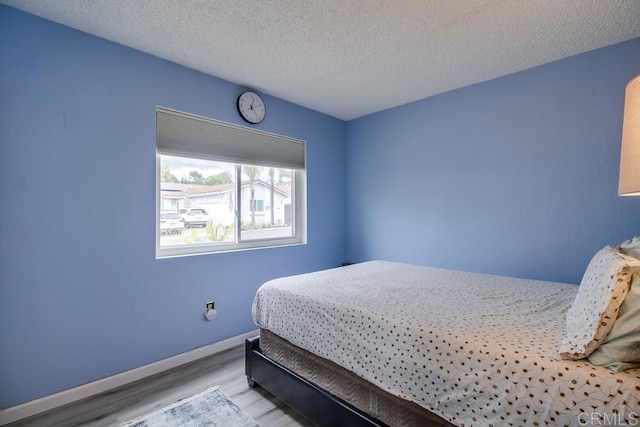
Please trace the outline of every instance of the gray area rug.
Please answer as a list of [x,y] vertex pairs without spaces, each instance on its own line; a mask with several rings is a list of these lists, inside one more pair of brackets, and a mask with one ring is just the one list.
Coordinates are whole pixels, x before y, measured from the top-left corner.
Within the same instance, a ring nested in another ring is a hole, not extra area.
[[201,393],[181,400],[144,416],[121,424],[124,427],[187,426],[258,427],[257,422],[250,417],[216,386],[208,389]]

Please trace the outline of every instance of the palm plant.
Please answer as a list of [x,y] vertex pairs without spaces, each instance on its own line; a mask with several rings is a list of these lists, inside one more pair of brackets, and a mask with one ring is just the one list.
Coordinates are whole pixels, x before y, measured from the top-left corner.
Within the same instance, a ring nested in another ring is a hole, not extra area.
[[243,166],[244,172],[249,178],[250,182],[250,193],[251,197],[250,200],[251,222],[252,225],[255,225],[255,206],[254,191],[255,193],[254,183],[256,179],[260,174],[260,167],[256,166],[247,165]]

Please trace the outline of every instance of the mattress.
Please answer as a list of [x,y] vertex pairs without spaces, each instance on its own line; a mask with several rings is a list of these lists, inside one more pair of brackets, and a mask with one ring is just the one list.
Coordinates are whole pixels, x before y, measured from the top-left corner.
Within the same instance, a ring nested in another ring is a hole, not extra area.
[[564,332],[564,315],[575,297],[577,286],[572,285],[445,270],[379,261],[374,261],[335,269],[278,279],[265,283],[257,292],[253,307],[254,320],[260,328],[268,330],[291,343],[350,371],[384,391],[416,404],[457,425],[578,425],[598,417],[616,417],[620,424],[637,420],[640,413],[640,368],[617,373],[582,361],[557,360],[557,348]]

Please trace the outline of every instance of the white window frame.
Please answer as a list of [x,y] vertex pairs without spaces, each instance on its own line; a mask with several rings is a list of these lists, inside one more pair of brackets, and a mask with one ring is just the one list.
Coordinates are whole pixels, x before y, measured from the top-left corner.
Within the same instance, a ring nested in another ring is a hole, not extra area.
[[[156,162],[156,258],[163,258],[214,253],[307,244],[306,214],[306,142],[301,140],[266,132],[162,107],[156,107],[157,125]],[[161,155],[168,155],[221,161],[236,164],[235,173],[236,208],[235,215],[235,242],[199,243],[188,245],[160,246],[161,231],[159,218],[161,211]],[[285,237],[245,240],[241,240],[241,228],[242,208],[241,197],[242,191],[241,164],[247,164],[270,167],[281,167],[293,170],[292,183],[292,213],[294,220],[292,226],[292,236]],[[194,132],[189,128],[191,123],[198,129]],[[215,149],[221,139],[220,150]]]

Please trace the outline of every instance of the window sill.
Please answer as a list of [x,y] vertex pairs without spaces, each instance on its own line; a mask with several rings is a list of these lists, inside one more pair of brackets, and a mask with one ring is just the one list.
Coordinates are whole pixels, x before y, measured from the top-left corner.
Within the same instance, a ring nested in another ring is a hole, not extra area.
[[186,246],[177,246],[158,248],[156,250],[156,259],[161,259],[200,255],[235,252],[259,249],[275,248],[292,246],[305,245],[307,242],[297,238],[284,238],[282,239],[272,239],[260,241],[260,240],[239,243],[225,244],[197,244]]

